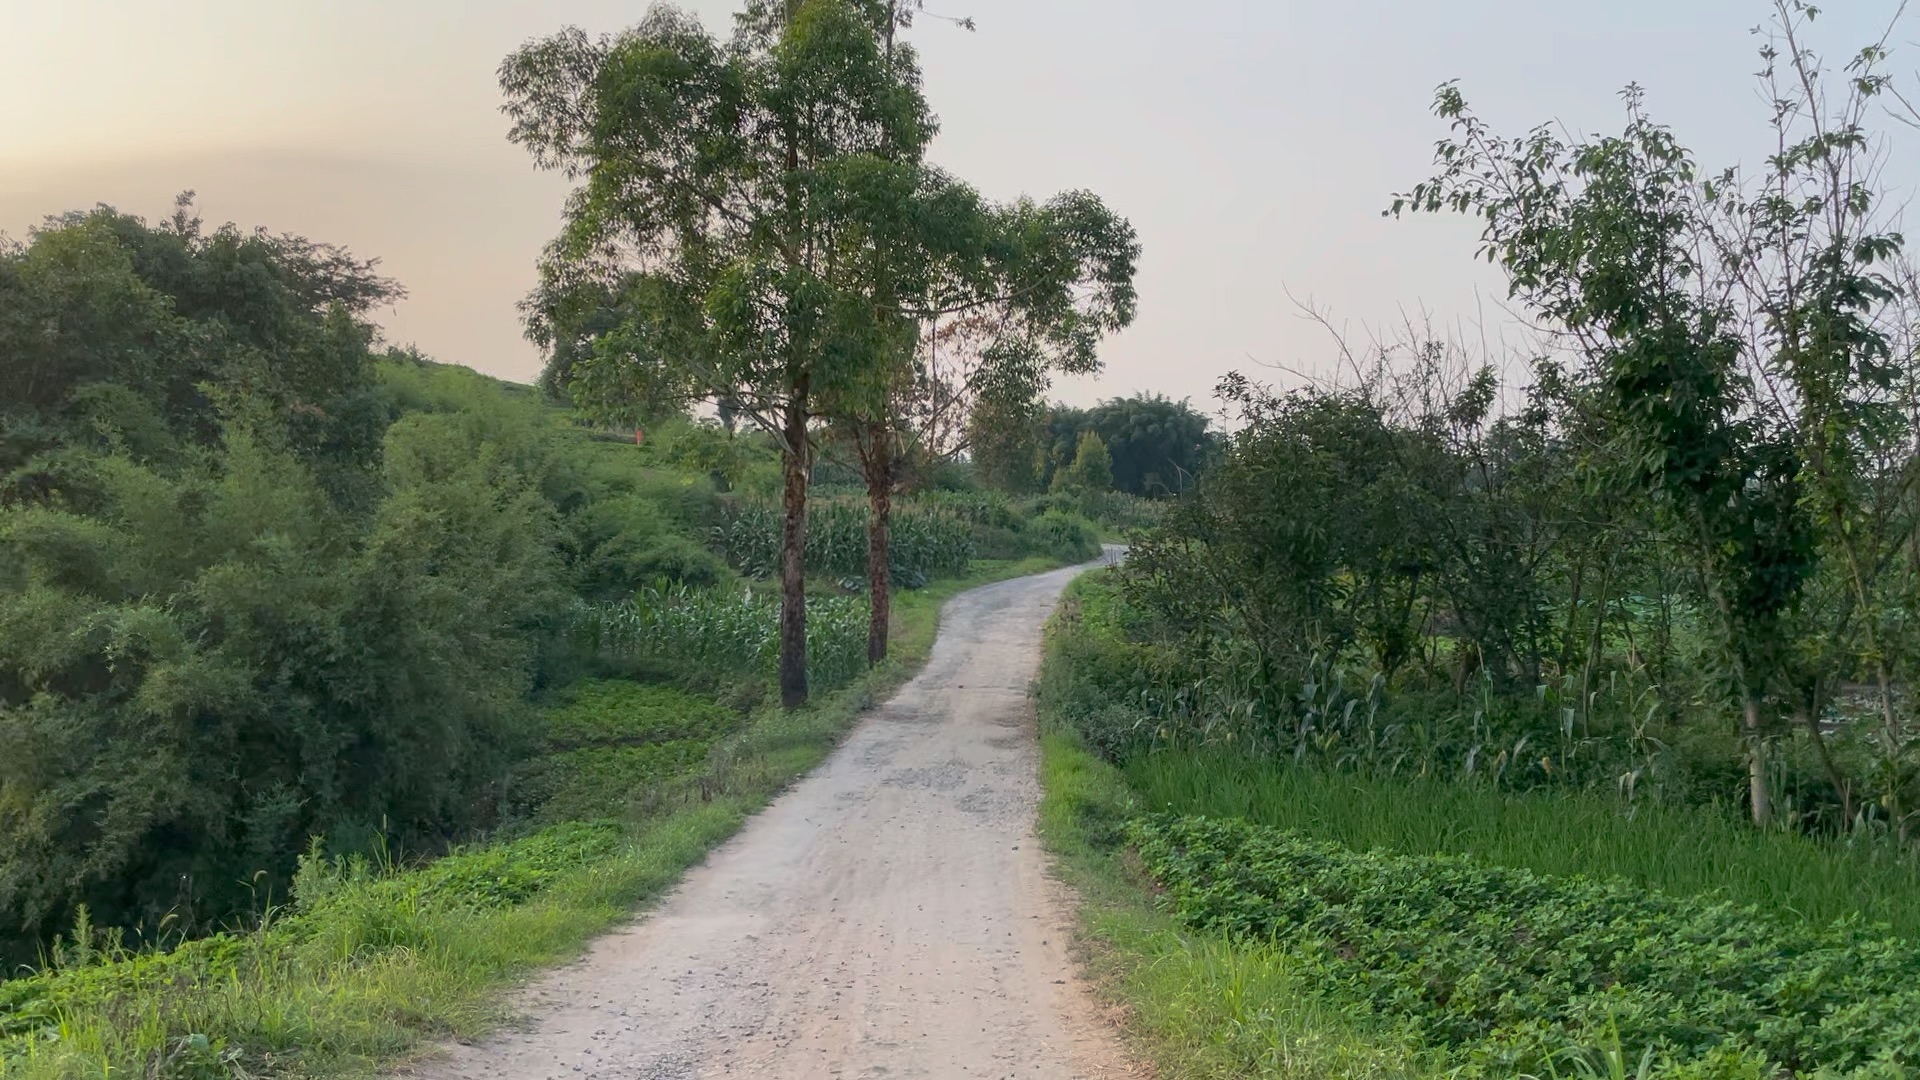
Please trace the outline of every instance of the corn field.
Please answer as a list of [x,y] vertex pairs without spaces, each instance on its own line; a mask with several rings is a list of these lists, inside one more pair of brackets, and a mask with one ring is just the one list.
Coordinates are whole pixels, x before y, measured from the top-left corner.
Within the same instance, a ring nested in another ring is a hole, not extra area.
[[[895,507],[891,520],[890,563],[893,580],[898,587],[917,588],[936,578],[964,576],[976,554],[972,523],[952,510],[903,504]],[[808,572],[849,584],[866,581],[868,512],[864,503],[820,501],[813,504],[808,513],[805,559]],[[767,503],[747,502],[733,507],[716,531],[716,543],[732,564],[751,577],[778,577],[782,519],[779,507]]]
[[[728,593],[674,587],[646,589],[634,600],[598,604],[582,603],[572,611],[572,629],[581,646],[604,658],[708,675],[771,676],[777,670],[779,641],[779,601],[760,598],[747,591]],[[816,690],[829,690],[848,684],[866,669],[867,602],[861,597],[816,597],[808,599],[808,676]]]

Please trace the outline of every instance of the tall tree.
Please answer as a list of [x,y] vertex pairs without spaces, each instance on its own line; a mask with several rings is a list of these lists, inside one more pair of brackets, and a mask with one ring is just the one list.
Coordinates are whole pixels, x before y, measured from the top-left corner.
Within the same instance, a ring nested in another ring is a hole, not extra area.
[[625,407],[633,400],[727,403],[735,415],[770,432],[781,448],[784,468],[780,687],[783,704],[796,707],[807,699],[803,552],[814,423],[872,394],[899,331],[885,320],[887,263],[871,257],[876,228],[900,209],[902,192],[918,189],[916,167],[935,128],[911,68],[885,55],[891,5],[845,0],[755,0],[738,16],[732,42],[721,44],[690,13],[660,5],[626,33],[595,40],[575,28],[523,46],[500,70],[513,140],[528,147],[540,167],[561,170],[578,184],[567,204],[564,229],[548,249],[528,317],[535,336],[548,332],[582,290],[612,287],[627,316],[574,361],[570,391],[588,412]]
[[1824,753],[1817,703],[1781,691],[1795,664],[1794,620],[1825,570],[1847,582],[1832,634],[1863,638],[1857,660],[1880,684],[1884,726],[1897,730],[1889,663],[1879,637],[1888,609],[1873,585],[1905,534],[1892,528],[1908,478],[1894,465],[1911,445],[1910,379],[1896,360],[1891,337],[1911,325],[1911,300],[1896,285],[1903,242],[1870,188],[1876,151],[1865,121],[1886,85],[1884,39],[1859,52],[1845,68],[1841,100],[1827,98],[1821,63],[1800,42],[1817,9],[1796,0],[1777,0],[1775,22],[1760,51],[1779,149],[1755,183],[1732,170],[1705,176],[1673,134],[1647,117],[1639,88],[1627,89],[1628,122],[1621,136],[1570,142],[1545,126],[1520,139],[1501,139],[1469,110],[1457,87],[1441,87],[1435,109],[1454,129],[1437,153],[1438,174],[1395,201],[1394,209],[1467,211],[1483,220],[1482,252],[1508,273],[1511,293],[1557,328],[1601,391],[1621,481],[1654,497],[1699,580],[1725,677],[1748,743],[1749,807],[1757,824],[1773,819],[1766,745],[1781,714],[1800,714]]
[[1044,404],[1032,398],[1010,400],[987,394],[976,401],[968,414],[967,450],[979,480],[988,486],[1016,494],[1027,494],[1041,490],[1045,471],[1045,448],[1042,429]]
[[983,203],[975,193],[934,170],[922,170],[923,184],[881,244],[891,251],[887,292],[896,306],[881,317],[888,324],[924,329],[908,346],[888,355],[885,375],[863,400],[855,426],[870,503],[869,582],[873,603],[868,652],[874,663],[885,657],[890,614],[888,537],[891,495],[899,481],[901,463],[926,454],[956,453],[966,407],[983,393],[1029,401],[1045,388],[1053,373],[1090,373],[1098,369],[1098,341],[1132,322],[1136,301],[1133,279],[1139,248],[1131,226],[1088,192],[1068,192],[1040,204],[1026,198],[1002,207]]
[[1113,488],[1139,496],[1163,496],[1188,490],[1212,449],[1208,417],[1184,400],[1176,401],[1154,393],[1102,401],[1087,414],[1091,429],[1099,433],[1112,458]]

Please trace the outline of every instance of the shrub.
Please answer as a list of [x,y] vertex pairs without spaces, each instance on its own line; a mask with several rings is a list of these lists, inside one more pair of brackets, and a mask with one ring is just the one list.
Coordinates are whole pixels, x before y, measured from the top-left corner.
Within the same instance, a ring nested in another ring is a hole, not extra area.
[[1063,562],[1078,563],[1093,559],[1099,555],[1102,549],[1098,531],[1091,522],[1077,515],[1055,511],[1049,511],[1042,514],[1028,526],[1028,531],[1039,538],[1038,545],[1044,553]]

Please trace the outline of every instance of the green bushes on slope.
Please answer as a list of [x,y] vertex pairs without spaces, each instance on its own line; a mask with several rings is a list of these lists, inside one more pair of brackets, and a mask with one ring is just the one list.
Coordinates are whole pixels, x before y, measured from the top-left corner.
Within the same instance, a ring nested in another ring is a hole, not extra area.
[[0,958],[27,962],[85,906],[96,923],[147,940],[209,931],[253,909],[256,894],[286,895],[297,853],[317,834],[342,851],[367,850],[381,835],[409,851],[435,851],[499,822],[501,784],[518,759],[539,749],[532,696],[585,671],[561,614],[574,597],[618,598],[657,578],[711,585],[733,576],[701,543],[718,504],[708,480],[645,467],[631,447],[593,443],[558,411],[474,373],[379,351],[365,314],[397,290],[345,253],[296,238],[201,228],[187,213],[158,227],[106,210],[58,220],[0,257]]

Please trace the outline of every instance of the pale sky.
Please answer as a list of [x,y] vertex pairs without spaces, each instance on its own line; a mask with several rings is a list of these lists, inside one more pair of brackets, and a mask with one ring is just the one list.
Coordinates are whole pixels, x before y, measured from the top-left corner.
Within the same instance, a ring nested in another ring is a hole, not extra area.
[[[1356,335],[1422,308],[1478,341],[1483,311],[1498,336],[1499,279],[1472,260],[1474,229],[1459,219],[1382,220],[1389,197],[1427,175],[1432,144],[1445,130],[1427,111],[1435,84],[1454,77],[1495,128],[1513,134],[1549,118],[1588,132],[1618,129],[1617,91],[1630,80],[1646,86],[1652,110],[1709,164],[1758,163],[1768,148],[1751,29],[1769,14],[1762,0],[1316,0],[937,0],[936,12],[973,17],[976,34],[928,18],[913,31],[942,131],[933,158],[995,198],[1089,188],[1134,222],[1142,242],[1139,321],[1105,348],[1105,374],[1058,384],[1054,395],[1076,403],[1149,389],[1209,407],[1218,376],[1271,363],[1325,372],[1332,354],[1324,332],[1300,318],[1287,294],[1313,301]],[[541,360],[522,337],[515,305],[534,280],[534,259],[556,228],[564,184],[506,141],[494,71],[520,42],[574,23],[598,34],[634,22],[644,6],[603,0],[0,0],[0,230],[19,238],[45,215],[104,202],[153,218],[165,215],[176,191],[196,189],[204,218],[300,233],[379,258],[410,296],[381,317],[389,339],[504,378],[531,380]],[[1893,7],[1883,0],[1834,0],[1818,35],[1837,59],[1876,34]],[[1895,71],[1920,69],[1916,27],[1901,27]],[[685,2],[724,33],[731,0]],[[1890,166],[1896,182],[1920,177],[1905,146]]]

